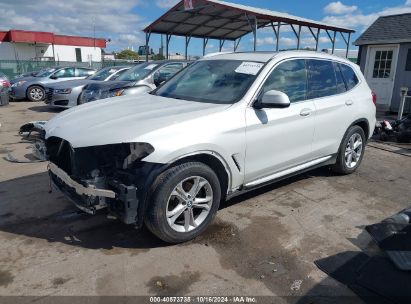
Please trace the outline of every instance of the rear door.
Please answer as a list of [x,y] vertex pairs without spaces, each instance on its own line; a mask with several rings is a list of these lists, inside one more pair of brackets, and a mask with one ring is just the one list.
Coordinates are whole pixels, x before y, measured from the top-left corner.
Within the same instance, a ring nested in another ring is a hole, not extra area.
[[250,107],[246,109],[246,122],[247,126],[246,135],[247,144],[246,153],[246,173],[245,182],[250,184],[264,178],[276,173],[310,161],[312,157],[312,143],[314,131],[315,110],[314,103],[307,99],[307,73],[304,59],[292,59],[281,63],[273,70],[262,87],[259,99],[266,91],[277,90],[287,94],[292,105],[288,108],[257,109]]
[[[313,144],[313,153],[316,158],[332,155],[337,153],[342,139],[348,127],[354,121],[355,113],[355,96],[352,96],[347,90],[347,85],[344,79],[340,64],[329,60],[311,59],[308,62],[308,96],[314,102],[316,110],[316,123]],[[347,66],[346,67],[352,71],[351,67]],[[355,77],[355,74],[350,76]],[[358,83],[358,79],[355,78]]]

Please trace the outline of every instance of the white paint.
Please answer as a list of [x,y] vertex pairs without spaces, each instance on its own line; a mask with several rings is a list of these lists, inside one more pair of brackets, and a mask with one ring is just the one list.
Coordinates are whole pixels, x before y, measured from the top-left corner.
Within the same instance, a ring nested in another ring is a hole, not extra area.
[[0,60],[35,60],[33,59],[41,60],[42,57],[44,60],[55,57],[56,61],[61,61],[76,62],[76,48],[80,48],[82,55],[82,62],[89,62],[90,58],[94,62],[101,62],[102,58],[101,52],[101,48],[95,47],[72,46],[62,45],[54,45],[54,57],[53,54],[53,46],[48,44],[36,44],[22,43],[0,42]]
[[[377,97],[377,104],[385,108],[389,108],[391,101],[393,92],[396,70],[397,63],[398,61],[399,45],[380,45],[378,46],[369,46],[367,53],[367,58],[365,70],[365,76],[368,83],[372,90],[376,93]],[[377,51],[393,51],[393,57],[390,74],[389,78],[373,78],[373,70]]]

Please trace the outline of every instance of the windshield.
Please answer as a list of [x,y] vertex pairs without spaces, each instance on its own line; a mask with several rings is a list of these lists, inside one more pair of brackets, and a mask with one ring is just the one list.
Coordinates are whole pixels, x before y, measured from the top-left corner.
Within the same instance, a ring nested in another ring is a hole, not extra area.
[[152,63],[147,62],[149,63],[146,63],[140,64],[135,67],[132,68],[119,77],[117,80],[124,81],[136,81],[144,79],[147,76],[159,65]]
[[232,104],[240,100],[254,81],[264,64],[259,62],[246,62],[235,60],[205,60],[193,64],[178,74],[157,90],[155,94],[159,96],[210,103],[228,104]]
[[34,75],[36,77],[47,77],[51,75],[51,74],[57,70],[56,68],[45,68],[47,69],[43,69],[39,71],[39,72]]
[[99,81],[103,81],[113,74],[117,72],[118,70],[118,69],[111,67],[107,67],[109,68],[104,68],[100,70],[90,77],[87,79]]

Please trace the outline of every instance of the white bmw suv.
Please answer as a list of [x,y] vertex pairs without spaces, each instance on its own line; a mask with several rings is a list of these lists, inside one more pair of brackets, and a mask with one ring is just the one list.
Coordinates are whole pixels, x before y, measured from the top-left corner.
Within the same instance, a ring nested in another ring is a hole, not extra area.
[[182,71],[152,93],[136,96],[117,97],[83,105],[59,114],[46,125],[46,143],[50,177],[54,185],[63,192],[81,209],[91,214],[103,209],[127,224],[146,225],[155,235],[167,242],[178,243],[195,238],[207,228],[219,208],[220,203],[242,193],[319,166],[331,166],[336,173],[351,174],[361,165],[366,144],[373,132],[376,118],[375,97],[366,82],[358,66],[346,60],[325,54],[306,51],[287,51],[278,53],[239,53],[219,54],[203,58]]

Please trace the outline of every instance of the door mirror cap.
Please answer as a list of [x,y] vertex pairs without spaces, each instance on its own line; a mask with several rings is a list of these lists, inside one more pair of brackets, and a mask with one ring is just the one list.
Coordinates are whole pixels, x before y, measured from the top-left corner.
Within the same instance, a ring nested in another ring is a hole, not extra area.
[[275,90],[271,90],[266,92],[263,96],[255,105],[256,109],[269,108],[288,108],[291,104],[290,100],[287,94],[284,93],[280,91]]

